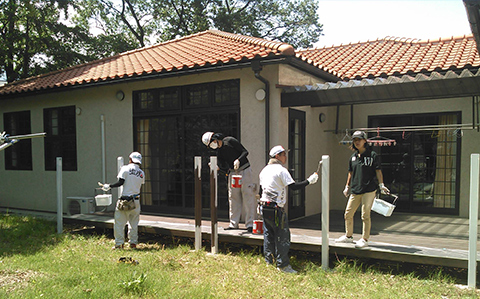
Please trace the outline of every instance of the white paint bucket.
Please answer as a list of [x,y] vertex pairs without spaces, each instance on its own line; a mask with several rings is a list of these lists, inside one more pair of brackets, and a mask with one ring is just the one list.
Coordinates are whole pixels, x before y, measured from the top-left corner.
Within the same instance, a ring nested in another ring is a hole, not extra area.
[[97,207],[98,206],[109,206],[112,202],[112,194],[104,194],[100,195],[96,195],[95,197]]

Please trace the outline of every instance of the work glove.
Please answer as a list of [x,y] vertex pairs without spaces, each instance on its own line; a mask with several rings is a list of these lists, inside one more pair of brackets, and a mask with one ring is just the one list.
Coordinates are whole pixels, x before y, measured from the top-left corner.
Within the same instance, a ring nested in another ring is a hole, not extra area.
[[111,189],[110,184],[106,183],[104,184],[103,185],[101,189],[106,192],[110,190]]
[[382,194],[390,194],[390,190],[383,184],[385,183],[380,183],[379,186],[380,190]]
[[4,143],[7,135],[6,132],[2,132],[0,135],[0,145]]
[[350,194],[350,186],[348,185],[346,185],[344,190],[343,193],[345,197],[348,197]]
[[311,184],[315,184],[318,180],[318,175],[315,171],[312,175],[310,175],[307,179],[310,185]]
[[238,170],[240,166],[240,161],[237,159],[233,162],[234,170]]

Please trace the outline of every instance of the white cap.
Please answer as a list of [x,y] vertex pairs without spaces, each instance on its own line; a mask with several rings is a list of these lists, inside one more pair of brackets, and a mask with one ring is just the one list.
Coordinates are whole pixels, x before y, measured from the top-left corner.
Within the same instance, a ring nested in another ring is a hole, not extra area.
[[133,163],[137,163],[141,164],[142,162],[142,155],[138,152],[132,152],[129,156],[129,157],[132,161]]
[[365,132],[361,131],[355,131],[352,136],[352,139],[356,138],[365,139],[366,141],[367,137],[367,136]]
[[278,146],[274,146],[270,151],[269,155],[273,158],[278,154],[282,152],[285,152],[285,149],[280,145],[276,145]]
[[212,132],[207,132],[203,134],[202,138],[202,142],[208,147],[211,141],[211,138],[214,133]]

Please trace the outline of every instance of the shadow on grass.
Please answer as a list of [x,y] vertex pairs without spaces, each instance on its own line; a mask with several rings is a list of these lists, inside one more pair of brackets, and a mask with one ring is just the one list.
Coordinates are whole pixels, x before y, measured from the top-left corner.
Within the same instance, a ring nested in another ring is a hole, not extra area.
[[0,256],[7,256],[15,254],[30,255],[39,251],[48,246],[54,245],[62,240],[63,235],[56,234],[56,223],[52,221],[47,220],[30,216],[21,216],[10,214],[0,214]]

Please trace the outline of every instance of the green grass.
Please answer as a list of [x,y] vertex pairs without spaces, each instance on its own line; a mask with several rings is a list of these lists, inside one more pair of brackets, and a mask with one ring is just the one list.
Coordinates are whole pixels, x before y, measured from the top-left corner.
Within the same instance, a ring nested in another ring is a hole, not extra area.
[[[45,220],[0,213],[0,298],[223,298],[475,298],[478,294],[475,290],[461,289],[455,286],[456,278],[440,269],[420,271],[413,269],[405,271],[392,264],[370,263],[347,259],[333,259],[331,271],[322,271],[318,256],[298,253],[292,253],[292,266],[300,271],[298,275],[285,274],[265,265],[259,248],[243,247],[233,244],[222,244],[220,255],[211,255],[204,251],[192,251],[192,241],[158,235],[154,241],[144,236],[139,250],[112,251],[113,240],[110,235],[94,234],[90,228],[65,227],[65,234],[55,234],[56,224]],[[118,263],[120,257],[130,257],[138,263]]]

